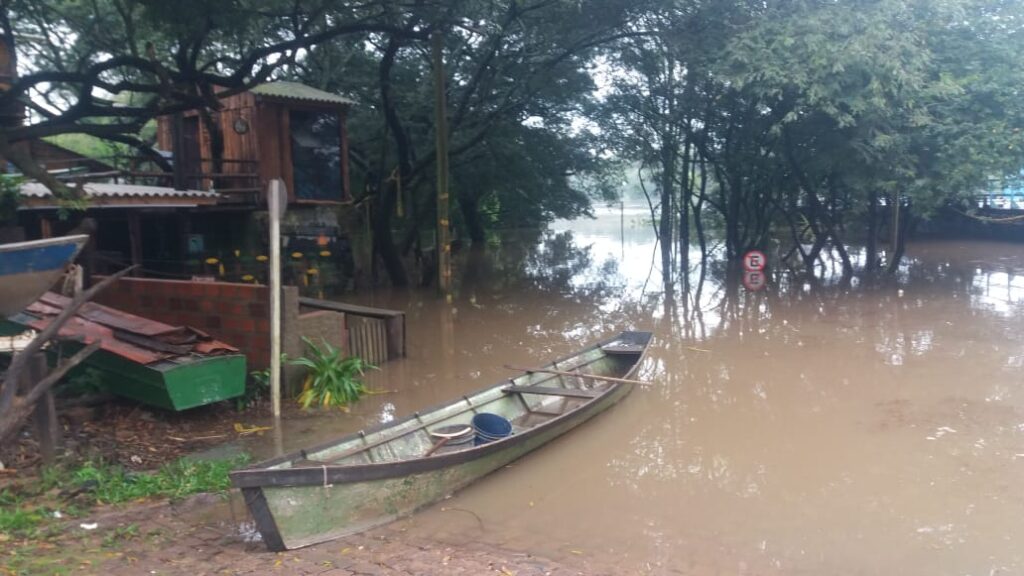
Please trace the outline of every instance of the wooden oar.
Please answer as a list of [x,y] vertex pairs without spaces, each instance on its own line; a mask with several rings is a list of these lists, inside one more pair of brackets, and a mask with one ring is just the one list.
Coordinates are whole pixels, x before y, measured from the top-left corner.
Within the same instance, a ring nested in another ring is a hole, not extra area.
[[642,385],[649,385],[650,383],[642,381],[636,380],[591,374],[576,373],[544,368],[526,368],[509,365],[505,365],[505,369],[530,373],[547,373],[564,376],[584,378],[585,379],[599,380],[629,384]]
[[[466,434],[472,431],[472,427],[468,426],[460,426],[454,426],[444,427],[441,429],[433,430],[428,433],[431,435],[440,438],[423,456],[428,457],[447,444],[450,440]],[[444,430],[444,428],[450,428],[450,430]]]
[[448,443],[452,439],[448,437],[444,437],[435,443],[424,455],[424,457],[428,457]]

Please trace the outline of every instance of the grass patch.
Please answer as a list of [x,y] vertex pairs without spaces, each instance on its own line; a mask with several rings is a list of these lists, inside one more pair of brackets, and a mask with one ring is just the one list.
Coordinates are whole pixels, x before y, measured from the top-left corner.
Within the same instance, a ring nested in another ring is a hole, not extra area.
[[119,503],[153,497],[164,497],[175,499],[201,492],[221,492],[230,488],[229,472],[245,463],[249,459],[242,457],[236,459],[217,461],[197,461],[181,459],[165,465],[155,472],[134,473],[117,466],[111,466],[100,463],[90,463],[83,466],[73,474],[73,485],[88,486],[88,493],[95,503]]
[[204,492],[222,492],[230,488],[229,471],[247,463],[249,457],[243,456],[234,459],[214,461],[198,461],[183,459],[170,463],[153,472],[129,472],[120,467],[99,462],[88,463],[71,470],[56,468],[44,470],[32,484],[17,491],[6,489],[0,491],[0,543],[17,539],[44,540],[54,535],[55,521],[59,518],[72,518],[83,516],[91,506],[102,504],[117,504],[149,498],[179,499],[192,494]]

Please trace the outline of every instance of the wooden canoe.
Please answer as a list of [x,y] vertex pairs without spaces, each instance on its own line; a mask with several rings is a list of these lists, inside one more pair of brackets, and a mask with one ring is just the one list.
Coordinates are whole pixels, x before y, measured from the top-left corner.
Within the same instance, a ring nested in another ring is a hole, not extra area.
[[[297,548],[352,534],[392,521],[436,501],[554,439],[621,400],[633,387],[621,381],[603,381],[594,376],[629,377],[637,369],[652,336],[647,332],[622,332],[613,338],[594,344],[572,355],[429,410],[305,450],[262,462],[231,473],[232,484],[240,488],[266,546],[275,551]],[[513,423],[513,435],[490,443],[440,446],[431,431],[455,425],[469,425],[476,412],[498,413]],[[542,368],[585,374],[593,377],[567,376],[542,372]]]

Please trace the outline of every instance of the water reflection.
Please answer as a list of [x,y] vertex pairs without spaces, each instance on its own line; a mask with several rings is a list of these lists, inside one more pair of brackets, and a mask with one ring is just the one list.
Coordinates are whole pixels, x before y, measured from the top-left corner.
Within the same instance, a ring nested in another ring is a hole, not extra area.
[[[725,265],[689,254],[690,269],[665,286],[649,226],[638,220],[621,227],[618,210],[582,223],[558,223],[551,232],[512,238],[483,252],[466,251],[458,255],[459,280],[451,305],[438,302],[431,292],[375,293],[362,303],[407,309],[410,357],[371,375],[373,388],[398,392],[368,398],[345,418],[308,418],[288,423],[287,447],[396,418],[509,376],[502,364],[534,365],[622,329],[651,329],[656,336],[639,376],[650,384],[598,419],[400,526],[415,533],[460,543],[473,539],[561,558],[600,573],[901,574],[991,574],[1024,572],[1024,494],[1018,489],[1024,464],[1024,400],[1018,378],[1024,362],[1024,336],[1018,328],[1024,312],[1024,255],[1017,247],[999,244],[938,242],[913,244],[895,285],[846,287],[828,274],[815,283],[772,271],[768,290],[752,294],[736,284]],[[454,508],[471,510],[485,525],[479,524],[445,511]]]

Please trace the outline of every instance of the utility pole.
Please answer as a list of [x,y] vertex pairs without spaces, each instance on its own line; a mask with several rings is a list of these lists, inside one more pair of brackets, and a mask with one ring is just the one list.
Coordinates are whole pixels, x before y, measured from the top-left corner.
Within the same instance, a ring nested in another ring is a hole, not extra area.
[[449,230],[450,222],[450,209],[448,179],[449,174],[448,157],[448,131],[443,54],[443,37],[439,31],[434,31],[431,36],[435,97],[436,154],[437,176],[437,218],[436,247],[438,267],[438,289],[443,296],[450,299],[452,278]]

